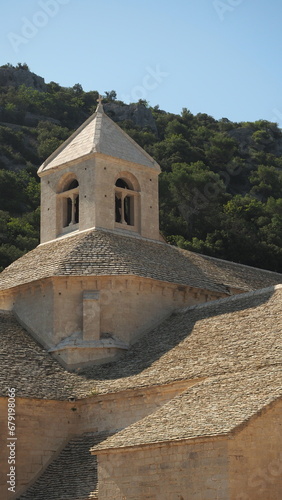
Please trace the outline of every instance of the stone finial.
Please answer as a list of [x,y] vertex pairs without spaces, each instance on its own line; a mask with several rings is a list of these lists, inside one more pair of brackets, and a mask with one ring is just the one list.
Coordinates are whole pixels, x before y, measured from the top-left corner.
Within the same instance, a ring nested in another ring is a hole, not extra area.
[[98,104],[96,111],[96,112],[100,111],[98,112],[104,112],[102,103],[103,99],[103,98],[99,93],[99,96],[97,100]]

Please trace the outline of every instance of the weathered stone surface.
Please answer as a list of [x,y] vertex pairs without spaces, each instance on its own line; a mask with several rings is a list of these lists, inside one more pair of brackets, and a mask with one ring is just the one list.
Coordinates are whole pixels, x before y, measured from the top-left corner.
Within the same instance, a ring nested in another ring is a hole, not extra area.
[[[91,446],[99,458],[99,500],[167,500],[188,498],[199,500],[280,500],[282,484],[281,432],[282,390],[281,368],[282,350],[281,333],[282,327],[281,304],[282,292],[281,275],[191,253],[170,246],[159,240],[157,195],[158,165],[105,115],[99,98],[97,112],[43,164],[40,170],[42,177],[42,245],[14,263],[1,274],[0,329],[0,385],[3,396],[0,400],[1,420],[8,433],[7,418],[9,408],[8,387],[14,387],[17,436],[17,478],[18,496],[48,467],[44,474],[21,498],[33,500],[84,500],[97,497],[95,459],[88,454]],[[94,361],[89,350],[98,348],[103,356],[117,338],[122,340],[129,349],[118,362],[87,368],[82,362]],[[64,353],[67,366],[80,367],[75,374],[67,372],[20,327],[12,314],[11,310],[42,345],[58,357]],[[8,451],[4,433],[1,440],[1,462],[6,470],[1,473],[1,499],[7,492]],[[115,213],[115,197],[120,195],[124,202],[128,195],[131,191],[131,217],[125,219],[123,202],[120,220]],[[267,496],[254,480],[258,472],[267,483]],[[73,439],[57,458],[58,453],[70,438],[80,433],[81,437]],[[126,183],[118,193],[117,178]],[[65,217],[69,205],[72,218]],[[174,315],[160,323],[172,310]],[[74,205],[78,195],[81,203]]]
[[90,447],[107,437],[107,433],[88,433],[83,435],[73,438],[54,461],[50,464],[38,480],[29,488],[27,492],[18,497],[19,500],[76,500],[97,499],[98,480],[97,473],[97,458],[90,454]]
[[125,105],[113,102],[104,104],[104,109],[107,114],[117,123],[121,121],[129,120],[135,125],[141,128],[150,128],[153,132],[157,133],[157,127],[151,111],[142,104],[134,103],[129,105]]
[[247,370],[242,373],[215,377],[195,385],[187,391],[176,397],[154,413],[104,441],[93,448],[93,451],[164,442],[203,437],[210,437],[229,433],[239,426],[244,424],[261,410],[282,397],[282,374],[280,365],[266,368],[251,370]]
[[250,291],[282,282],[281,274],[254,268],[197,254],[174,247],[164,243],[150,241],[133,236],[126,236],[107,231],[96,230],[82,233],[41,245],[13,263],[1,273],[0,289],[2,290],[52,276],[131,275],[151,278],[161,281],[181,284],[216,292],[229,294],[229,288],[234,288],[240,291]]
[[71,396],[82,398],[94,392],[105,393],[171,383],[182,380],[199,379],[232,373],[255,370],[267,366],[271,372],[273,366],[281,366],[282,352],[281,332],[282,328],[281,305],[282,288],[278,288],[275,292],[271,289],[243,294],[187,309],[185,313],[175,314],[159,327],[145,335],[117,362],[100,367],[87,368],[79,373],[68,373],[20,327],[10,314],[2,314],[0,325],[1,357],[3,361],[1,372],[1,386],[4,396],[7,384],[15,383],[19,397],[39,397],[45,399],[66,399]]
[[0,86],[8,86],[19,87],[20,85],[24,85],[40,91],[46,91],[46,86],[45,82],[43,78],[27,70],[22,69],[10,68],[0,68]]
[[[170,500],[174,499],[209,500],[281,500],[282,482],[281,431],[282,399],[267,407],[231,433],[212,437],[201,437],[194,439],[173,440],[131,447],[97,451],[99,468],[99,500]],[[207,400],[207,408],[202,408],[206,421],[214,416],[214,409]],[[190,423],[190,416],[194,409],[189,407],[187,411],[187,420],[183,419],[183,426]],[[228,408],[223,408],[222,418],[228,416]],[[184,408],[178,406],[181,416]],[[195,428],[197,416],[192,423]],[[197,408],[202,403],[195,401]],[[234,402],[229,412],[233,413]],[[220,408],[220,401],[214,404]],[[251,397],[253,401],[255,397],[252,393]],[[202,419],[200,414],[200,427]],[[220,418],[219,414],[216,425]]]
[[103,154],[113,158],[117,158],[140,165],[144,165],[160,172],[160,168],[155,160],[105,114],[102,105],[97,107],[96,112],[91,116],[46,160],[39,169],[39,173],[52,169],[90,154],[95,153]]

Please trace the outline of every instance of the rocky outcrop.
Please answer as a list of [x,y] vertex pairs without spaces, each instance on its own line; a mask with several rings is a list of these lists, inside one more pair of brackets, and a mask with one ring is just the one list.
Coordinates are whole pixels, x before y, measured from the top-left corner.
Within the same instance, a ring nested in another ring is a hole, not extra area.
[[261,136],[258,143],[254,139],[254,134],[256,130],[251,126],[245,127],[236,128],[232,130],[228,131],[228,135],[233,139],[237,141],[240,153],[243,154],[248,154],[251,147],[256,151],[264,151],[278,156],[282,154],[282,139],[279,137],[277,137],[277,131],[270,127],[266,129],[266,136],[264,140]]
[[26,69],[22,69],[11,67],[2,67],[0,70],[0,86],[7,86],[18,87],[21,85],[25,85],[39,91],[46,91],[47,87],[43,78],[33,73]]
[[130,121],[135,125],[142,128],[150,128],[153,132],[157,133],[157,127],[151,111],[150,109],[146,108],[143,104],[137,103],[127,105],[114,102],[110,102],[103,105],[106,113],[113,121],[117,122],[126,121],[126,120]]
[[39,122],[46,121],[50,122],[57,125],[61,125],[61,121],[54,118],[48,116],[36,114],[37,113],[26,112],[24,118],[24,125],[30,127],[35,127],[37,126]]

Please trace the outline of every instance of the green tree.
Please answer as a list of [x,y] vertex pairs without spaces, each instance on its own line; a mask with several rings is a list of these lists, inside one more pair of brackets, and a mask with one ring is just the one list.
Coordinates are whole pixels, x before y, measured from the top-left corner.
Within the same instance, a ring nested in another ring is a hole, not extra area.
[[198,237],[202,236],[210,225],[215,223],[220,216],[220,204],[226,197],[226,191],[225,186],[219,175],[214,173],[202,162],[199,161],[191,164],[181,163],[173,164],[171,173],[168,174],[169,187],[174,203],[176,203],[180,213],[186,223],[188,230],[187,238]]
[[265,201],[271,196],[275,198],[279,198],[282,193],[282,172],[277,170],[274,166],[259,165],[258,169],[252,172],[250,176],[250,181],[253,186],[250,192],[256,196],[263,201]]

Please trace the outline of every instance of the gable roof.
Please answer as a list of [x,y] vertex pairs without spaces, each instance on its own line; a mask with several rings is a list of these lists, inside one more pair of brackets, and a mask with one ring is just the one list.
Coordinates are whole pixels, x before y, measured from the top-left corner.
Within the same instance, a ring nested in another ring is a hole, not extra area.
[[10,383],[16,384],[18,396],[48,399],[84,398],[91,394],[94,387],[97,394],[117,392],[123,390],[169,384],[179,381],[194,380],[254,371],[264,368],[270,372],[277,368],[281,371],[282,351],[282,317],[281,313],[282,287],[278,285],[275,289],[271,288],[245,294],[241,294],[202,305],[191,307],[185,311],[175,314],[157,328],[142,337],[118,362],[84,369],[77,373],[69,373],[21,328],[10,313],[0,314],[0,349],[1,363],[0,380],[1,394],[5,395],[6,388]]
[[282,283],[282,275],[280,274],[205,256],[181,249],[164,243],[132,236],[123,235],[108,231],[96,230],[90,230],[40,245],[14,262],[0,274],[0,291],[17,286],[53,276],[103,276],[132,275],[201,289],[220,294],[229,294],[229,288],[247,291]]
[[173,315],[159,326],[142,337],[117,363],[99,368],[93,367],[80,371],[89,381],[95,379],[97,390],[105,391],[108,383],[112,391],[131,389],[155,385],[163,385],[185,380],[196,380],[222,375],[268,367],[279,366],[281,371],[282,359],[282,317],[281,313],[282,287],[278,286],[275,290],[271,288],[245,294],[240,294],[227,298],[188,308],[184,311]]
[[102,105],[100,103],[95,113],[78,128],[41,166],[37,172],[40,174],[70,162],[91,154],[97,153],[117,158],[137,164],[146,166],[154,169],[160,172],[160,167],[150,155],[144,150],[104,113]]
[[282,374],[281,367],[272,367],[271,370],[265,368],[226,376],[220,376],[197,384],[173,399],[164,405],[154,413],[133,424],[97,445],[91,450],[95,453],[100,450],[109,450],[115,448],[122,448],[155,443],[177,441],[190,439],[210,437],[227,434],[248,421],[265,407],[278,400],[282,400]]

